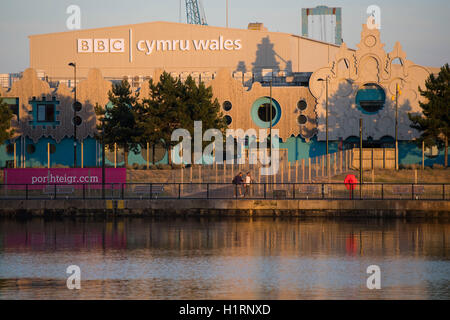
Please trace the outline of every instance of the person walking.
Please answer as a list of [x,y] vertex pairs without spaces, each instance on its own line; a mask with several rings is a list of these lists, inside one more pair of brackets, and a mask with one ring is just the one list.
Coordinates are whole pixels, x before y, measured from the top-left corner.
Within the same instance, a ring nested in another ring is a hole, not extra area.
[[236,198],[238,197],[238,193],[239,193],[239,197],[242,197],[242,192],[240,184],[241,185],[242,185],[244,181],[242,176],[243,174],[242,172],[238,172],[240,173],[234,177],[232,183],[236,185],[235,188],[235,194]]
[[250,172],[247,172],[245,179],[244,189],[245,187],[244,197],[246,196],[250,196],[251,194],[250,186],[252,182],[253,184],[253,179]]

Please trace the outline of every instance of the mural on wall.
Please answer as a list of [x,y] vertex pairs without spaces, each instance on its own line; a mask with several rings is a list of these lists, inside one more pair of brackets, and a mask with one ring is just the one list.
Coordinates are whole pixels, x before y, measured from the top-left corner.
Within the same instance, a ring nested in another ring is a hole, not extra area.
[[[234,129],[240,128],[245,130],[252,128],[258,130],[262,128],[268,128],[270,124],[269,119],[264,115],[265,109],[270,103],[270,90],[269,86],[256,82],[249,88],[244,87],[241,81],[233,78],[231,70],[227,69],[219,70],[215,79],[206,84],[212,86],[214,96],[216,97],[221,105],[223,114],[230,117],[229,128]],[[307,87],[282,87],[274,86],[272,90],[273,118],[272,125],[274,129],[279,129],[280,137],[285,142],[289,137],[301,135],[308,142],[316,133],[316,116],[314,111],[315,103],[315,98],[312,96]]]
[[[56,89],[51,89],[48,83],[39,79],[35,70],[30,68],[24,71],[22,79],[14,83],[12,87],[9,91],[1,95],[4,97],[14,97],[19,99],[19,121],[14,118],[11,124],[15,131],[15,136],[11,139],[13,143],[18,137],[23,136],[29,137],[36,144],[40,138],[49,137],[53,139],[58,143],[66,137],[73,137],[73,111],[72,107],[74,95],[72,89],[68,88],[65,84],[61,82]],[[82,103],[82,110],[76,114],[82,118],[82,123],[77,128],[77,137],[80,141],[90,137],[94,137],[96,130],[96,118],[94,108],[96,102],[104,106],[108,101],[107,93],[111,88],[111,82],[104,80],[99,69],[91,69],[86,80],[80,82],[77,86],[77,100]]]
[[419,133],[410,127],[408,112],[421,112],[419,104],[421,97],[418,91],[418,87],[424,87],[425,80],[431,72],[428,68],[417,65],[406,59],[406,55],[398,41],[395,45],[391,53],[386,53],[380,39],[380,32],[376,29],[370,30],[364,24],[361,36],[361,42],[357,45],[358,49],[355,53],[348,49],[344,42],[334,60],[329,65],[314,72],[310,79],[310,91],[317,100],[316,110],[318,125],[318,140],[326,140],[326,86],[328,80],[328,106],[329,140],[335,140],[346,139],[352,136],[359,136],[359,119],[363,118],[363,138],[377,140],[387,136],[395,138],[395,98],[397,84],[401,92],[398,98],[398,140],[412,140],[418,137]]

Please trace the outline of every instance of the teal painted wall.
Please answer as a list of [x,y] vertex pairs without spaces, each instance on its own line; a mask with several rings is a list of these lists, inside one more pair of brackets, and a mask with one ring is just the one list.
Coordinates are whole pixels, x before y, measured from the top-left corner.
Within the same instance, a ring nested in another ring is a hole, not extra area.
[[[73,139],[69,138],[65,138],[58,145],[52,138],[42,138],[35,144],[36,150],[33,154],[26,153],[26,167],[47,167],[47,143],[56,144],[56,152],[51,155],[51,166],[61,165],[73,167]],[[324,155],[326,152],[326,144],[322,141],[318,141],[314,138],[307,142],[301,137],[291,137],[284,142],[280,141],[280,149],[288,149],[288,160],[291,162],[298,160]],[[401,141],[399,144],[399,164],[421,164],[422,158],[422,150],[414,142]],[[88,138],[84,140],[84,167],[90,167],[101,166],[101,148],[94,138]],[[8,160],[13,161],[14,155],[7,153],[7,146],[10,142],[0,145],[0,167],[5,167]],[[444,149],[441,148],[437,157],[432,158],[425,156],[425,166],[431,166],[436,163],[444,165]],[[137,164],[142,165],[146,165],[145,159],[141,156],[140,151],[136,154],[130,151],[128,161],[129,165]],[[21,139],[16,139],[16,147],[17,165],[21,167]],[[334,153],[338,151],[339,142],[335,141],[329,141],[329,152]],[[77,158],[78,166],[81,167],[81,144],[77,143]],[[168,154],[166,153],[162,160],[155,164],[168,164]],[[34,143],[31,139],[26,138],[26,145]],[[106,164],[110,166],[115,164],[106,158]],[[121,161],[117,166],[123,166],[125,161]]]

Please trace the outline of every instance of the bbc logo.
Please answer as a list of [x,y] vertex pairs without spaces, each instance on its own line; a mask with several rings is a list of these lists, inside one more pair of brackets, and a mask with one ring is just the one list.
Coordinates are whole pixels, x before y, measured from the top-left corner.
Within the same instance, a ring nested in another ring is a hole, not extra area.
[[125,39],[78,39],[78,53],[123,53],[125,50]]

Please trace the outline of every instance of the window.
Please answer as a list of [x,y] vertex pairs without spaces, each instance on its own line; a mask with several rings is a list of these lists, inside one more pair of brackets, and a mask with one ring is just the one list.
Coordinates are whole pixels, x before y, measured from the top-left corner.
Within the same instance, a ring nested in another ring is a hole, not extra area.
[[298,122],[300,125],[304,125],[307,121],[307,117],[303,115],[300,115],[298,118]]
[[223,104],[223,109],[226,111],[230,111],[232,108],[232,103],[229,101],[225,101]]
[[356,104],[361,108],[364,113],[370,114],[374,114],[383,108],[385,103],[386,97],[385,91],[378,84],[370,83],[365,85],[360,89],[358,91],[356,97]]
[[232,122],[232,117],[228,115],[226,115],[225,118],[227,125],[230,125]]
[[55,120],[55,105],[53,104],[38,104],[37,107],[37,121],[40,122],[54,122]]
[[[262,128],[269,128],[271,124],[273,127],[280,121],[282,112],[280,104],[274,99],[269,97],[261,97],[254,102],[251,109],[251,118],[255,124]],[[269,117],[271,113],[272,117]]]
[[306,110],[305,109],[307,108],[307,104],[305,100],[300,100],[299,102],[298,100],[297,107],[300,111]]
[[272,114],[272,120],[274,119],[277,113],[275,108],[272,104],[272,113],[270,116],[270,111],[269,106],[270,108],[270,103],[265,103],[261,105],[258,110],[258,116],[261,121],[265,122],[269,122],[270,117]]

